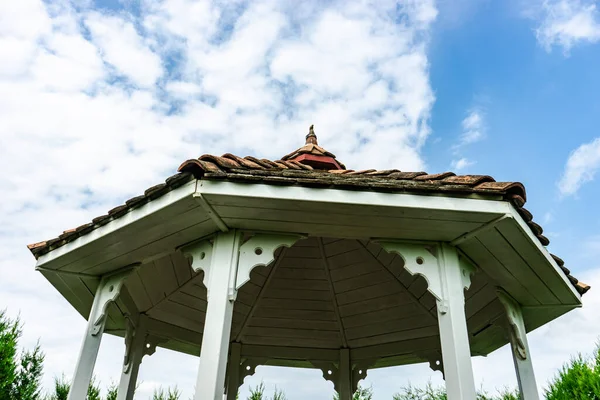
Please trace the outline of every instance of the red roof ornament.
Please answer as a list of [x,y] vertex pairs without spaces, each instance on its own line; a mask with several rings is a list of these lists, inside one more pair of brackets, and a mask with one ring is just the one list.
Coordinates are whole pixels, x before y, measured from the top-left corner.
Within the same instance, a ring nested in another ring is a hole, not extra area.
[[318,170],[346,170],[345,166],[337,160],[334,154],[329,152],[320,146],[319,147],[317,137],[314,131],[314,125],[310,125],[309,132],[306,136],[306,140],[305,145],[291,153],[283,157],[282,160],[287,161],[294,160],[303,164],[308,165]]

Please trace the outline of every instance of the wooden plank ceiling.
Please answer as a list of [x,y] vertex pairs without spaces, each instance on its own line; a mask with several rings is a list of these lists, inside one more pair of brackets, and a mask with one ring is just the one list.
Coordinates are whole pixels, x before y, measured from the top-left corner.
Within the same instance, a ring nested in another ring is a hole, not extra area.
[[[274,349],[273,354],[277,354],[276,348],[337,349],[341,348],[364,349],[355,354],[378,354],[386,359],[380,366],[416,362],[423,359],[419,355],[440,349],[436,311],[436,303],[423,278],[413,276],[404,269],[401,257],[387,253],[373,242],[350,239],[336,239],[311,237],[300,241],[290,248],[278,250],[278,255],[270,266],[254,268],[249,282],[240,289],[235,303],[231,339],[249,346],[268,346]],[[128,279],[126,286],[138,309],[155,320],[186,332],[188,339],[170,337],[171,342],[183,341],[186,345],[168,347],[198,354],[207,305],[203,274],[194,275],[187,260],[178,251],[165,257],[144,265]],[[475,354],[486,353],[505,343],[505,339],[497,337],[494,324],[503,314],[487,275],[478,271],[466,296],[466,310]],[[279,365],[291,365],[283,360],[289,356],[283,356]],[[197,339],[190,341],[193,332],[197,334]]]

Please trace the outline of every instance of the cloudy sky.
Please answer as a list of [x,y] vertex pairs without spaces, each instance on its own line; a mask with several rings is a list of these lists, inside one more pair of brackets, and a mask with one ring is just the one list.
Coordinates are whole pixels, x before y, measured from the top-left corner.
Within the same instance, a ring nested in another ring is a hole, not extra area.
[[[31,347],[39,340],[47,356],[44,383],[49,388],[55,375],[71,376],[86,323],[34,269],[34,260],[24,246],[86,222],[171,175],[181,161],[207,153],[232,153],[277,159],[302,144],[309,124],[315,124],[320,142],[350,168],[383,168],[489,174],[500,180],[521,180],[528,189],[528,205],[552,241],[551,250],[565,259],[575,276],[597,288],[584,297],[586,306],[529,335],[539,384],[542,388],[565,359],[578,352],[589,352],[600,335],[600,215],[596,209],[600,188],[596,174],[600,166],[600,2],[592,0],[478,0],[279,1],[20,0],[0,3],[0,307],[25,322],[23,345]],[[192,394],[198,364],[195,359],[161,350],[143,361],[138,399],[146,399],[155,387],[177,384],[187,398]],[[276,386],[286,391],[289,399],[331,399],[332,384],[324,381],[318,371],[262,368],[242,386],[242,395],[263,379],[270,393]],[[441,375],[421,365],[372,371],[364,384],[373,386],[376,400],[388,399],[405,383],[441,382]],[[489,356],[474,361],[477,381],[486,389],[517,385],[508,349],[504,348]],[[103,385],[118,379],[123,349],[123,340],[105,336],[96,370]]]

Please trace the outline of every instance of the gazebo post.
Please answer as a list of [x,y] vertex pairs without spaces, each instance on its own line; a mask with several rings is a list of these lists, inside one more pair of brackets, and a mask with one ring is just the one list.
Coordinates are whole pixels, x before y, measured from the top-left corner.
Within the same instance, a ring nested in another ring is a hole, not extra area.
[[350,352],[348,348],[340,349],[340,357],[338,371],[338,380],[339,400],[351,400],[353,395],[352,384],[352,365],[350,359]]
[[512,354],[522,400],[539,400],[539,395],[531,358],[521,306],[507,293],[501,289],[497,289],[497,294],[500,301],[503,305],[506,313],[508,329],[508,334],[511,345]]
[[227,373],[227,381],[226,400],[236,400],[238,390],[241,384],[240,374],[241,352],[241,343],[237,342],[233,342],[230,346],[230,352]]
[[207,298],[208,302],[202,341],[198,375],[194,400],[205,400],[210,399],[223,400],[226,368],[235,295],[235,283],[239,254],[241,235],[236,229],[228,232],[221,232],[215,236],[214,243],[212,250],[206,248],[206,242],[202,242],[193,248],[185,251],[192,255],[192,268],[196,269],[200,268],[204,269],[205,275],[204,280],[207,291]]
[[475,400],[476,394],[471,359],[470,347],[466,321],[464,289],[470,287],[470,275],[472,271],[472,266],[460,260],[456,248],[445,243],[437,245],[415,244],[389,241],[381,241],[380,245],[387,251],[399,254],[405,262],[404,268],[411,273],[424,276],[427,281],[429,292],[436,298],[439,329],[448,400]]
[[466,321],[464,289],[470,285],[470,271],[462,266],[456,249],[446,244],[441,244],[439,252],[439,256],[441,292],[441,301],[437,300],[438,314],[438,319],[447,393],[449,400],[475,400],[476,394],[471,358],[471,354]]
[[105,326],[108,306],[117,299],[123,286],[124,281],[132,270],[132,267],[127,269],[102,277],[96,292],[88,320],[87,326],[68,397],[68,400],[79,400],[85,398],[93,375],[93,372]]
[[146,318],[144,315],[139,315],[134,321],[128,320],[128,327],[125,340],[126,345],[123,369],[118,389],[117,400],[133,400],[136,385],[140,366],[143,357],[148,349],[147,336],[148,336]]

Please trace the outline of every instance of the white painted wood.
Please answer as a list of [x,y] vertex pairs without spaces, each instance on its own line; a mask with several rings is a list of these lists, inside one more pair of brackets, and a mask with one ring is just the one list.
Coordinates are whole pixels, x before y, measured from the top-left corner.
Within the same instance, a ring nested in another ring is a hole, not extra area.
[[208,291],[208,304],[205,325],[202,342],[198,375],[194,400],[222,400],[224,389],[228,350],[235,297],[231,295],[235,288],[235,278],[238,261],[241,235],[238,231],[232,230],[226,233],[220,233],[215,236],[211,259],[210,274],[206,284]]
[[469,276],[470,272],[461,265],[456,249],[443,243],[439,248],[440,275],[443,293],[442,299],[438,301],[438,318],[448,400],[476,400],[476,395],[471,358],[471,354],[465,314],[464,299],[464,289],[469,287],[470,281]]
[[556,262],[551,256],[547,248],[543,246],[517,211],[512,204],[509,204],[510,212],[522,232],[529,240],[532,246],[534,246],[548,264],[552,265],[553,279],[561,280],[565,287],[568,288],[571,296],[562,299],[562,304],[573,304],[576,306],[581,306],[581,296],[569,281]]
[[508,324],[508,331],[518,383],[522,400],[539,400],[539,395],[533,367],[531,355],[528,344],[523,316],[520,305],[505,292],[499,289],[498,297],[505,308]]
[[339,396],[339,400],[352,400],[353,393],[352,386],[352,364],[350,358],[350,352],[348,348],[344,348],[340,350],[338,379],[339,381],[338,386]]
[[425,210],[444,210],[456,212],[481,213],[495,214],[495,218],[509,212],[509,203],[501,200],[495,200],[471,198],[465,198],[438,196],[427,196],[397,193],[365,192],[334,189],[314,188],[295,186],[279,186],[263,184],[247,184],[219,181],[209,181],[203,180],[198,183],[197,192],[201,194],[212,204],[211,195],[245,197],[263,199],[292,200],[299,202],[308,202],[337,203],[364,206],[386,206],[411,208]]
[[50,252],[39,257],[36,266],[42,266],[68,253],[70,253],[100,238],[106,236],[161,210],[182,199],[192,196],[196,188],[196,181],[192,180],[186,184],[169,192],[162,196],[140,207],[135,209],[103,226],[98,228],[87,234]]
[[240,247],[239,256],[239,264],[236,281],[235,290],[241,288],[244,284],[250,280],[250,273],[255,267],[268,265],[275,260],[275,251],[281,247],[290,247],[303,236],[297,235],[275,234],[268,234],[258,233],[250,238]]
[[103,333],[107,318],[107,307],[116,300],[123,286],[123,282],[131,272],[130,268],[102,278],[95,295],[80,353],[76,366],[72,385],[69,393],[68,400],[80,400],[85,398],[89,385],[91,381]]
[[147,334],[147,320],[145,316],[140,316],[134,321],[129,321],[130,325],[125,338],[126,345],[124,363],[117,394],[117,400],[133,400],[135,390],[140,366],[143,357],[145,353],[146,340]]
[[240,377],[241,351],[242,345],[238,342],[233,342],[230,347],[230,352],[227,371],[227,383],[226,400],[236,400],[238,391],[242,383]]

